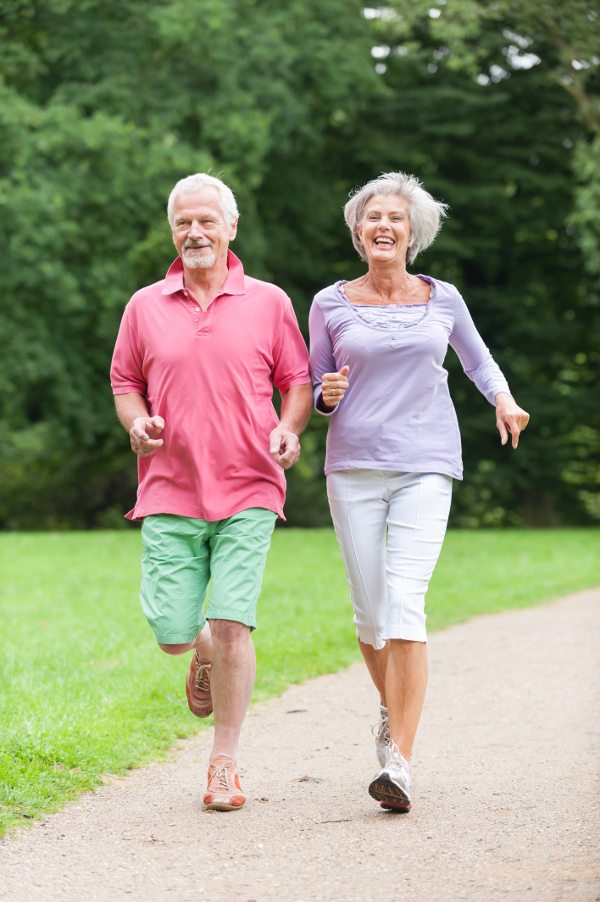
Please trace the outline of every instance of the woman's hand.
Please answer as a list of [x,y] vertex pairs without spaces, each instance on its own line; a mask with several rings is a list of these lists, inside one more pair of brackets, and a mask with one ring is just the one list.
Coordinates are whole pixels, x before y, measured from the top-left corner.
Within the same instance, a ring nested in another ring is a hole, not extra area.
[[329,408],[334,408],[339,404],[349,386],[348,376],[350,371],[350,367],[346,365],[341,368],[339,372],[323,374],[321,392],[324,405]]
[[517,405],[512,396],[506,393],[498,393],[496,396],[496,424],[501,437],[501,444],[504,445],[508,442],[508,434],[510,433],[512,437],[512,446],[515,450],[518,446],[520,433],[525,429],[529,421],[530,417],[528,413]]

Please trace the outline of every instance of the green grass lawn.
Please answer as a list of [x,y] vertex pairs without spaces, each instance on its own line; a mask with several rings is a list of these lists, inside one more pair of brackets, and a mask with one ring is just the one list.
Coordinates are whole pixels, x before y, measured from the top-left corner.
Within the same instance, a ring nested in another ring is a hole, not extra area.
[[[135,531],[0,535],[0,752],[0,832],[53,810],[82,791],[98,785],[105,773],[119,773],[160,755],[179,737],[186,737],[204,726],[188,712],[183,685],[189,657],[171,658],[159,652],[138,606],[139,534]],[[254,635],[259,660],[255,700],[282,692],[290,683],[342,668],[357,657],[348,593],[333,535],[329,530],[278,530],[275,534],[259,608],[259,628]],[[478,614],[535,604],[571,591],[600,584],[599,530],[523,531],[449,532],[428,596],[429,628],[435,630]]]

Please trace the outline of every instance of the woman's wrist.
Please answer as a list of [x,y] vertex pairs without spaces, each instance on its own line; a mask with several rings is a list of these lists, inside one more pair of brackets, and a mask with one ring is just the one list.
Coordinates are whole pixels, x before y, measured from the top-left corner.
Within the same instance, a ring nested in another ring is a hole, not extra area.
[[331,406],[324,401],[323,394],[321,393],[318,398],[316,404],[317,409],[327,413],[334,409],[338,404]]
[[495,406],[497,407],[503,403],[505,403],[508,401],[514,401],[514,399],[510,393],[502,391],[503,392],[497,392],[495,396]]

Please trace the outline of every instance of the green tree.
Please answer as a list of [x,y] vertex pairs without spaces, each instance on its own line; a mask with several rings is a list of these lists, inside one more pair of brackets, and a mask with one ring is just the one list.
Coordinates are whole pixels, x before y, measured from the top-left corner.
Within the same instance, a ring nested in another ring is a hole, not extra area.
[[[463,524],[521,522],[546,523],[597,515],[599,421],[591,390],[598,371],[599,295],[594,278],[598,249],[594,236],[598,175],[588,161],[596,146],[593,132],[597,118],[598,59],[593,54],[598,18],[591,5],[570,0],[559,9],[544,0],[523,5],[510,2],[488,4],[457,0],[439,7],[397,0],[373,21],[380,52],[382,76],[392,95],[384,110],[365,124],[369,131],[377,127],[376,156],[422,174],[428,187],[451,204],[451,217],[437,245],[420,266],[435,258],[435,271],[458,282],[471,305],[479,327],[509,376],[522,405],[532,410],[532,424],[524,440],[527,450],[508,462],[506,453],[483,437],[489,428],[489,410],[478,412],[471,387],[456,377],[457,363],[450,358],[452,383],[463,428],[467,477],[455,503],[455,521]],[[391,122],[404,124],[389,140]]]
[[[383,170],[400,168],[416,172],[432,192],[451,204],[451,219],[419,267],[460,285],[482,332],[533,420],[518,456],[498,447],[491,410],[448,359],[464,437],[467,478],[456,496],[455,522],[468,525],[531,522],[578,522],[598,516],[598,421],[591,390],[597,376],[599,234],[597,15],[590,3],[568,0],[557,9],[551,0],[481,2],[456,0],[439,5],[393,0],[386,7],[364,9],[352,0],[295,0],[284,7],[274,0],[132,0],[5,0],[0,15],[0,127],[0,225],[6,256],[0,306],[0,422],[6,435],[0,453],[0,525],[8,528],[115,524],[133,498],[135,473],[127,442],[116,423],[106,374],[122,308],[134,290],[161,277],[174,255],[163,207],[172,183],[184,174],[209,168],[232,184],[243,212],[236,246],[249,272],[281,284],[292,295],[303,329],[312,295],[325,284],[363,271],[343,224],[341,209],[349,191]],[[326,423],[316,416],[304,440],[304,460],[290,473],[289,522],[308,525],[329,522],[321,474]]]
[[2,357],[0,419],[7,437],[0,452],[0,521],[6,528],[112,523],[133,494],[133,460],[115,422],[107,379],[110,357],[122,308],[135,289],[159,278],[174,255],[164,212],[165,198],[177,177],[206,168],[223,175],[237,193],[243,212],[238,247],[249,270],[268,277],[282,248],[264,228],[256,199],[263,183],[272,180],[285,189],[280,172],[269,169],[276,154],[293,170],[306,158],[315,164],[309,180],[326,180],[316,164],[343,106],[347,117],[377,85],[359,4],[333,0],[323,9],[313,0],[283,9],[279,3],[248,0],[185,0],[124,4],[103,0],[11,0],[3,4],[0,34],[5,48],[0,63],[0,121],[4,138],[0,152],[0,225],[7,257],[0,314]]

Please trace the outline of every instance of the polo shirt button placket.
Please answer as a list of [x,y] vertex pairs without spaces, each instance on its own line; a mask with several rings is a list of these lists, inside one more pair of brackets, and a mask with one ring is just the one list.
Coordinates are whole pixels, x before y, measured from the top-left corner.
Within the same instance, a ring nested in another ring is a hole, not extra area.
[[194,306],[195,316],[194,314],[194,319],[196,327],[196,335],[200,337],[206,337],[210,331],[208,323],[212,314],[211,305],[203,314],[200,318],[201,308],[198,306]]
[[[182,292],[185,299],[191,303],[194,313],[198,313],[200,308],[197,306],[195,301],[191,299],[190,294],[187,288],[183,288]],[[193,319],[196,326],[198,325],[198,317],[194,315]]]

